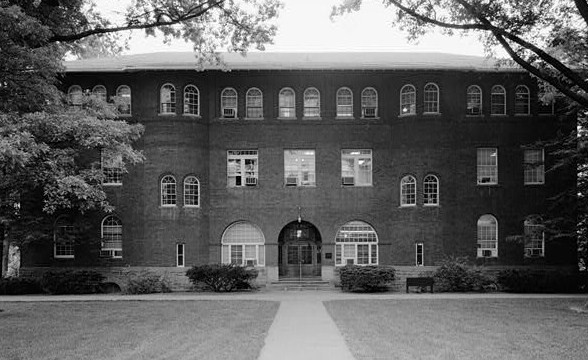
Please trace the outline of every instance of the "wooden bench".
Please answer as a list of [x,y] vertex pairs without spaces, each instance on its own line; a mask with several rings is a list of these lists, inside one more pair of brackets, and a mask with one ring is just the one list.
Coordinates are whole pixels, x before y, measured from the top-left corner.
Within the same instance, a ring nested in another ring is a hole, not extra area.
[[406,278],[406,293],[409,293],[409,287],[411,286],[415,286],[424,287],[429,286],[430,288],[430,292],[433,293],[434,278],[430,277],[415,277],[413,278]]

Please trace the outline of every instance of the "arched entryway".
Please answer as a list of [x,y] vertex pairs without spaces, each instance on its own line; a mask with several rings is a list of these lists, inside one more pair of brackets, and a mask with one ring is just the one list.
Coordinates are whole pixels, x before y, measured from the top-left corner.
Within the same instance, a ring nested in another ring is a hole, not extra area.
[[317,228],[311,223],[304,221],[293,221],[285,226],[280,232],[278,241],[279,247],[278,261],[279,265],[279,276],[282,278],[298,278],[321,277],[321,237]]

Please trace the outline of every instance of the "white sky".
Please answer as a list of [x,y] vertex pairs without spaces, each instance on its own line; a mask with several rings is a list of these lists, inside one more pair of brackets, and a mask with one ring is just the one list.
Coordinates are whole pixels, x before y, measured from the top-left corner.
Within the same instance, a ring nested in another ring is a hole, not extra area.
[[[483,56],[483,49],[475,37],[464,38],[457,36],[450,37],[438,34],[426,36],[420,40],[418,44],[408,43],[405,34],[398,29],[391,26],[390,21],[392,17],[391,9],[386,9],[379,0],[365,0],[362,9],[358,12],[344,15],[331,21],[329,17],[333,6],[338,4],[343,0],[281,0],[286,5],[280,12],[280,16],[277,21],[278,33],[274,40],[274,44],[266,45],[266,51],[286,51],[290,52],[309,51],[430,51]],[[182,40],[175,41],[170,45],[163,44],[161,39],[150,37],[146,38],[143,32],[134,31],[130,43],[130,50],[124,53],[129,54],[145,53],[163,51],[192,51],[192,46]],[[96,0],[102,13],[109,18],[114,9],[124,9],[125,0]]]

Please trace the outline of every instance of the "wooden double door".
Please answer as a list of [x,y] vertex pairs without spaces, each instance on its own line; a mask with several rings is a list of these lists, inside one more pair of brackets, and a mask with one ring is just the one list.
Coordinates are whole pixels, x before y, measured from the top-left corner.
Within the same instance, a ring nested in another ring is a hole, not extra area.
[[279,242],[279,276],[283,278],[298,278],[321,277],[321,245],[320,236],[314,226],[309,223],[302,222],[288,225],[281,231]]

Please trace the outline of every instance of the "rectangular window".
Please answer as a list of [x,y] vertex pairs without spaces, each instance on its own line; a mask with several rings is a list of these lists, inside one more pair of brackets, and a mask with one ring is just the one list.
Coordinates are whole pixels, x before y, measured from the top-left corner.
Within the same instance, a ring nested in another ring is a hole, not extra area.
[[60,225],[55,229],[54,256],[56,258],[67,258],[74,259],[74,254],[75,234],[74,227],[70,225]]
[[101,163],[102,171],[104,176],[103,181],[103,185],[122,185],[122,177],[123,173],[122,166],[122,156],[118,155],[113,155],[102,153],[101,156]]
[[544,229],[543,225],[535,224],[525,224],[524,233],[525,231],[525,238],[524,253],[525,257],[544,257]]
[[477,185],[494,185],[498,183],[498,167],[497,163],[498,161],[497,148],[477,148]]
[[227,154],[227,187],[256,186],[258,178],[258,150],[229,150]]
[[288,186],[315,186],[315,150],[284,150],[284,163],[285,185]]
[[243,246],[241,245],[231,245],[230,248],[230,260],[231,264],[242,265],[243,263]]
[[422,243],[417,243],[415,244],[416,260],[415,265],[418,266],[423,266],[424,264],[424,244]]
[[524,150],[524,184],[527,185],[540,184],[544,184],[544,153],[543,149]]
[[264,266],[265,262],[265,246],[262,244],[232,244],[228,245],[223,245],[221,257],[222,263],[226,264],[230,263],[235,265],[244,266]]
[[185,245],[182,243],[178,243],[177,245],[176,243],[177,263],[177,267],[184,267],[185,265]]
[[372,185],[372,151],[368,149],[369,150],[342,150],[341,161],[341,167],[342,185],[347,186],[367,186]]

